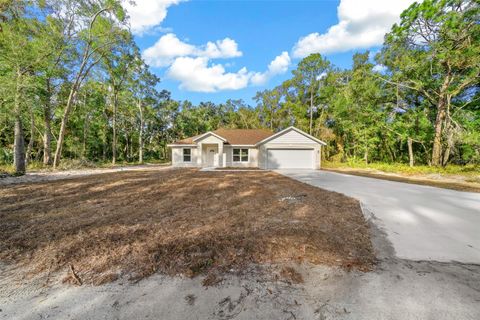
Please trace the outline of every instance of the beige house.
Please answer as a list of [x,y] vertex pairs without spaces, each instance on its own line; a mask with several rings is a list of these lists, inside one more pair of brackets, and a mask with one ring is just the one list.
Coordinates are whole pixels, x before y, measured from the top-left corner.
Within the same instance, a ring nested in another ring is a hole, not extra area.
[[321,148],[326,143],[294,127],[290,127],[277,133],[263,129],[220,129],[184,139],[168,145],[172,151],[172,165],[178,167],[257,167],[263,169],[319,169],[321,164]]

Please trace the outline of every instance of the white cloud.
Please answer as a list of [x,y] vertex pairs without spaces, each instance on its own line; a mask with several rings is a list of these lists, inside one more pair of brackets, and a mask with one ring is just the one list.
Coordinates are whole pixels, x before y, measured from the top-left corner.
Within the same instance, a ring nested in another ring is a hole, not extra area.
[[387,67],[383,65],[379,64],[378,64],[376,65],[371,69],[375,72],[382,73],[383,73],[387,71]]
[[256,85],[260,85],[264,84],[272,77],[286,72],[290,64],[290,58],[287,52],[282,52],[282,54],[276,57],[269,65],[267,70],[263,73],[257,72],[250,72],[244,67],[236,72],[227,72],[222,64],[215,64],[209,65],[209,57],[180,57],[176,58],[168,70],[166,75],[170,78],[180,82],[180,88],[185,90],[199,92],[215,92],[223,90],[236,90],[244,88],[251,84]]
[[123,4],[130,18],[131,29],[134,34],[140,35],[158,26],[166,17],[168,7],[175,5],[186,0],[124,0]]
[[143,56],[146,62],[151,65],[157,67],[162,67],[170,65],[175,57],[192,55],[196,50],[195,46],[183,42],[177,38],[175,34],[170,33],[161,37],[153,46],[148,48],[143,52]]
[[193,57],[222,58],[232,58],[242,56],[242,52],[238,50],[238,45],[234,40],[227,38],[213,42],[207,42],[207,44],[200,46],[195,46],[180,40],[175,34],[170,33],[162,36],[153,46],[143,51],[143,56],[146,62],[151,65],[157,67],[164,67],[172,64],[175,58],[189,56]]
[[251,75],[250,75],[245,67],[234,73],[226,72],[225,68],[219,64],[208,65],[209,61],[209,57],[198,57],[194,58],[190,57],[180,57],[175,59],[175,60],[168,70],[167,75],[170,78],[180,81],[180,88],[190,91],[203,92],[214,92],[224,90],[236,90],[244,88],[247,86]]
[[238,50],[238,44],[233,40],[229,38],[224,38],[226,39],[216,41],[215,43],[211,42],[207,42],[205,49],[199,51],[197,55],[200,56],[206,56],[210,58],[229,58],[238,57],[242,56],[242,52]]
[[143,57],[148,64],[155,67],[169,67],[166,73],[166,77],[180,82],[180,88],[185,90],[199,92],[215,92],[223,90],[236,90],[244,88],[250,84],[259,85],[264,84],[271,78],[276,75],[284,73],[287,71],[291,61],[289,54],[285,51],[270,62],[265,72],[250,72],[244,67],[235,72],[228,72],[225,68],[226,66],[231,67],[233,63],[217,64],[210,63],[212,59],[218,59],[234,58],[242,56],[242,52],[238,49],[238,45],[234,39],[227,38],[215,41],[210,41],[203,45],[194,45],[179,39],[174,33],[168,33],[159,38],[155,44],[143,51]]
[[321,80],[325,78],[325,76],[326,78],[328,74],[327,72],[323,72],[315,78],[317,79],[315,80]]
[[255,85],[262,85],[266,83],[269,79],[276,75],[285,73],[287,71],[291,61],[290,57],[288,52],[284,51],[281,55],[277,56],[269,65],[267,71],[260,73],[258,72],[252,75],[251,82]]
[[329,28],[325,34],[313,33],[301,38],[295,45],[293,49],[293,56],[299,58],[304,57],[312,53],[320,53],[325,54],[330,53],[347,51],[353,49],[363,49],[382,44],[384,35],[390,30],[392,25],[399,21],[400,14],[416,0],[365,0],[361,1],[355,0],[341,0],[337,10],[339,23]]

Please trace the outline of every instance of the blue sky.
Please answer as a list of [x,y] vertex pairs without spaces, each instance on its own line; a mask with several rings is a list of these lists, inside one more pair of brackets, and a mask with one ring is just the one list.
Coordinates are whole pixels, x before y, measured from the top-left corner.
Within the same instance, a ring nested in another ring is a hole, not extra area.
[[276,86],[289,77],[301,58],[311,53],[318,52],[324,54],[336,67],[350,68],[352,53],[367,50],[376,51],[381,44],[383,36],[397,20],[402,10],[406,9],[412,0],[368,0],[268,1],[222,1],[136,0],[136,7],[127,7],[136,41],[152,71],[162,79],[159,87],[171,91],[173,98],[179,100],[223,102],[229,99],[244,99],[247,103],[254,104],[252,98],[257,91]]

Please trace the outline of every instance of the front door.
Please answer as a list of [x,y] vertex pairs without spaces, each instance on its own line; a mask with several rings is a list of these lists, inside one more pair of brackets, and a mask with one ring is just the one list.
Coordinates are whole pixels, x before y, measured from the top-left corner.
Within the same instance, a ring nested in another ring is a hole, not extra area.
[[213,147],[208,147],[207,150],[206,161],[207,159],[207,166],[212,167],[213,167],[217,164],[216,163],[217,148]]

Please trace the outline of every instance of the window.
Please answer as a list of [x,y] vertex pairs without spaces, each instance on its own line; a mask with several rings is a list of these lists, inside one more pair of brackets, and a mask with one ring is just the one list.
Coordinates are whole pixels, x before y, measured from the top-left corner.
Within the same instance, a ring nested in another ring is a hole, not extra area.
[[183,151],[183,162],[191,162],[191,149],[184,148]]
[[249,160],[249,150],[247,149],[233,149],[233,162],[248,162]]

